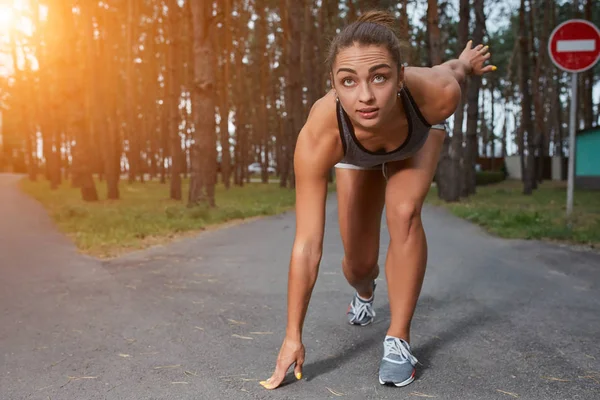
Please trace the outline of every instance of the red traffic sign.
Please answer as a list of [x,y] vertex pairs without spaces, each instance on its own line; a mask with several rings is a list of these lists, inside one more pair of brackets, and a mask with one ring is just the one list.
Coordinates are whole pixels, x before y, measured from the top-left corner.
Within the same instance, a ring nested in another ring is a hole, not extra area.
[[581,19],[572,19],[562,23],[555,28],[550,36],[548,44],[548,51],[551,59],[556,66],[564,71],[576,73],[584,71],[593,67],[600,58],[600,31],[594,24],[589,21]]

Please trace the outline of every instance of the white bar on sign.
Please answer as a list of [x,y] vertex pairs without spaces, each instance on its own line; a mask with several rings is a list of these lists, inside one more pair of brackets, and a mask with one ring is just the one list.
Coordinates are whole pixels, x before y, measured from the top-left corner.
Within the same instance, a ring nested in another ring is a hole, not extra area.
[[596,51],[596,40],[557,40],[557,52],[575,52]]

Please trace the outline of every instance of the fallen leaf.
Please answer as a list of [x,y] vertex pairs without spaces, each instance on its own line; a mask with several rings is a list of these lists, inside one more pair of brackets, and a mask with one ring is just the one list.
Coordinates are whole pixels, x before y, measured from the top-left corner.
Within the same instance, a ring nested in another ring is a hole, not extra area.
[[191,376],[198,376],[197,373],[189,371],[184,371],[184,374]]
[[436,397],[436,396],[424,394],[425,393],[416,392],[412,392],[408,394],[411,395],[419,397],[434,398]]
[[253,338],[251,337],[243,336],[235,334],[233,334],[232,337],[235,337],[240,339],[249,340],[253,340]]
[[541,378],[546,379],[552,381],[569,382],[571,381],[569,380],[560,378],[544,376],[541,376]]
[[201,331],[205,331],[203,330],[205,329],[198,326],[195,326],[195,329],[197,329]]
[[155,369],[164,369],[177,368],[182,366],[180,365],[169,365],[165,366],[159,366],[153,368]]
[[129,358],[132,356],[128,354],[119,353],[118,355],[121,357],[125,358]]
[[246,323],[247,322],[237,321],[232,319],[228,319],[229,322],[233,324],[240,325],[245,325]]
[[595,382],[595,383],[600,385],[600,376],[586,375],[588,376],[579,376],[579,378],[588,379],[589,379]]
[[340,397],[345,395],[342,393],[337,392],[327,387],[325,388],[334,395]]
[[516,398],[520,397],[518,395],[514,393],[508,392],[498,389],[496,390],[499,392]]
[[71,380],[89,379],[97,379],[97,376],[87,376],[77,377],[69,376],[67,377]]

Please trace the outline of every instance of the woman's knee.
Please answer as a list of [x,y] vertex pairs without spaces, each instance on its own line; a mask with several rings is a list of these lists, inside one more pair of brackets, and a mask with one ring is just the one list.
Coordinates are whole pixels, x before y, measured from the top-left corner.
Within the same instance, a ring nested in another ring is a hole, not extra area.
[[361,280],[370,277],[378,267],[378,256],[377,254],[373,256],[359,257],[349,257],[347,254],[344,258],[342,262],[346,273],[351,273],[355,279]]
[[414,229],[421,224],[421,214],[422,204],[418,201],[403,201],[386,208],[386,216],[388,228],[392,239],[406,240]]

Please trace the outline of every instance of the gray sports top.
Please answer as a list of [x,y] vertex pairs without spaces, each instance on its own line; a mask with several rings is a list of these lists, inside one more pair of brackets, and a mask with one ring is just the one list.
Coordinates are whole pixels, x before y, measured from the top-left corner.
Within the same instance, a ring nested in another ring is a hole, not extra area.
[[[408,89],[404,86],[398,94],[402,101],[408,121],[408,134],[406,140],[397,148],[389,152],[382,150],[374,152],[365,149],[356,138],[354,128],[348,116],[342,107],[339,101],[336,102],[338,126],[344,150],[344,157],[340,162],[368,168],[377,166],[387,162],[396,161],[408,158],[420,149],[425,142],[432,127],[425,119],[418,108]],[[438,125],[434,127],[440,129]]]

